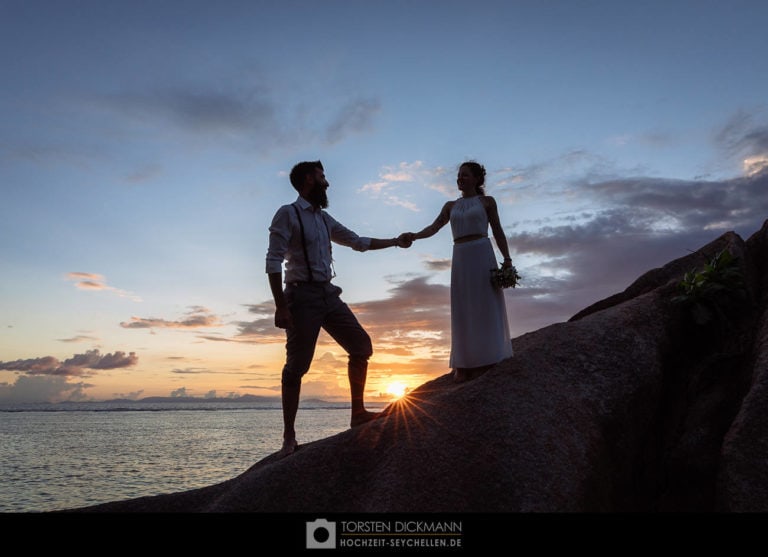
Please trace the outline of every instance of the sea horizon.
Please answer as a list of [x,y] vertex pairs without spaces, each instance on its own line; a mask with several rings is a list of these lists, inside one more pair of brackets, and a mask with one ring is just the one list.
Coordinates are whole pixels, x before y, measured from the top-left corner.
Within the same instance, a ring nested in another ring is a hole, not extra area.
[[[126,398],[50,401],[0,401],[0,412],[37,411],[105,410],[109,408],[113,410],[135,410],[154,409],[156,405],[168,405],[160,407],[167,410],[182,409],[194,409],[196,405],[202,405],[213,409],[218,405],[222,408],[232,407],[237,408],[261,408],[273,405],[282,406],[281,396],[243,395],[235,397],[200,397],[152,396],[135,399]],[[300,399],[300,408],[315,408],[319,406],[326,406],[334,408],[351,408],[350,400],[312,397]],[[373,407],[382,407],[390,404],[394,400],[381,399],[366,402],[366,405]]]

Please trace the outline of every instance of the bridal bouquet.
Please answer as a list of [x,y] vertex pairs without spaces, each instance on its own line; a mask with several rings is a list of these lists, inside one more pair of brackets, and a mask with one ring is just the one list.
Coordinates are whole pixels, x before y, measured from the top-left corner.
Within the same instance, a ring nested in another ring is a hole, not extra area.
[[514,266],[506,267],[500,266],[499,268],[491,270],[491,281],[494,287],[499,288],[515,288],[519,282],[521,278]]

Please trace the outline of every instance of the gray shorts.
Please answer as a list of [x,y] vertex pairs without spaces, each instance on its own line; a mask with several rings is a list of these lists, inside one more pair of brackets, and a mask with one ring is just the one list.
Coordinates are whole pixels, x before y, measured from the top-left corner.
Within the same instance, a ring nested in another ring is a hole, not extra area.
[[369,359],[373,352],[371,339],[350,309],[340,298],[342,289],[328,282],[306,282],[304,283],[288,283],[284,292],[287,303],[293,319],[293,327],[286,330],[287,337],[286,348],[286,361],[282,374],[283,382],[297,384],[309,369],[313,358],[320,329],[324,330],[346,351],[350,358]]

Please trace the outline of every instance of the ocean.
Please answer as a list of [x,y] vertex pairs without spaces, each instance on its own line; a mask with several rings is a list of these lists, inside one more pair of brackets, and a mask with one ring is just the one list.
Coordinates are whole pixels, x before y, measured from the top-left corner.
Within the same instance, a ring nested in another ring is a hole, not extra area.
[[[260,460],[280,449],[282,442],[282,410],[279,402],[138,402],[36,404],[0,406],[0,513],[34,513],[82,507],[101,503],[189,490],[215,484],[238,476]],[[328,437],[349,429],[349,404],[309,400],[301,403],[296,422],[297,437],[300,444]]]

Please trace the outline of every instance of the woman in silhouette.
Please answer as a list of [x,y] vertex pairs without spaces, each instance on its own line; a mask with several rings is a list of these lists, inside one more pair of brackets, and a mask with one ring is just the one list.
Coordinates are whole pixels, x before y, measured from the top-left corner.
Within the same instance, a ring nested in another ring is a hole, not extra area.
[[451,271],[451,349],[449,365],[454,371],[454,378],[458,383],[473,378],[500,361],[513,355],[503,290],[491,283],[491,270],[498,268],[493,247],[488,236],[489,225],[503,260],[502,267],[510,268],[512,264],[506,237],[501,226],[495,199],[485,194],[484,187],[486,170],[482,165],[474,161],[466,161],[458,168],[457,183],[461,195],[458,199],[446,202],[434,222],[420,231],[402,235],[411,241],[431,237],[450,221],[454,240]]

